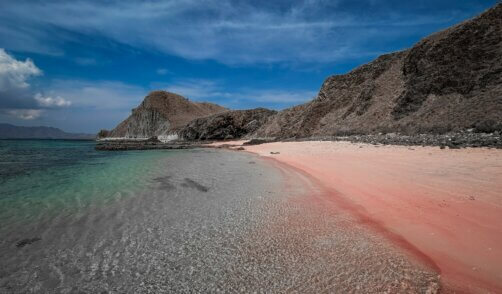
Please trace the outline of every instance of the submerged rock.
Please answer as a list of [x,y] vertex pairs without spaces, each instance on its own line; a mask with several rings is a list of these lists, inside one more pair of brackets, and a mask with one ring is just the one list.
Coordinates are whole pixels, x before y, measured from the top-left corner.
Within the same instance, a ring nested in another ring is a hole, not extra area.
[[20,248],[31,244],[41,240],[41,238],[39,237],[35,237],[33,238],[29,238],[23,239],[19,241],[16,243],[16,247]]

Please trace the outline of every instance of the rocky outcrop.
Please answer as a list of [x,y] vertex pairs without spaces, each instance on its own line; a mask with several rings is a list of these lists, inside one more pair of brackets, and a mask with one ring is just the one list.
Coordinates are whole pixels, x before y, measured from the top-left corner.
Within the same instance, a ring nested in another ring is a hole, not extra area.
[[346,74],[331,76],[324,81],[316,99],[305,104],[282,111],[267,121],[253,136],[261,137],[290,138],[355,134],[368,134],[396,132],[408,134],[431,133],[444,133],[452,131],[460,131],[471,128],[490,132],[502,130],[502,3],[477,17],[426,38],[408,50],[381,56],[375,60]]
[[102,139],[110,136],[110,131],[105,129],[101,129],[96,136],[97,139]]
[[243,137],[254,132],[267,121],[268,118],[276,113],[276,111],[260,108],[247,110],[239,110],[229,111],[194,120],[179,131],[179,137],[185,140],[211,140],[234,139]]
[[133,109],[131,115],[114,129],[108,133],[108,137],[122,137],[145,138],[156,136],[165,136],[175,134],[179,131],[179,129],[194,119],[226,111],[227,109],[216,104],[193,102],[182,96],[172,93],[164,91],[155,91],[150,93],[138,107]]

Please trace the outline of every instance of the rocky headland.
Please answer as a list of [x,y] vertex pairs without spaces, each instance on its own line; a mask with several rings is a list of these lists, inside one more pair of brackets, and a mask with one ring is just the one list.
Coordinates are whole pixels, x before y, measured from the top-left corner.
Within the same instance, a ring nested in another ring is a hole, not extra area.
[[[158,148],[168,140],[167,149],[173,142],[184,141],[186,146],[209,140],[262,139],[267,141],[316,140],[342,140],[380,144],[439,146],[452,148],[471,147],[502,147],[502,4],[498,4],[481,15],[423,39],[410,49],[381,56],[369,63],[361,66],[346,74],[331,76],[324,81],[316,98],[306,103],[277,112],[261,108],[249,110],[230,110],[214,104],[192,102],[179,95],[163,91],[155,91],[149,94],[138,108],[133,109],[131,116],[111,131],[100,131],[100,138],[143,139],[129,142],[126,150],[138,144],[138,149]],[[163,142],[145,144],[145,140],[155,136]],[[116,141],[112,150],[122,150]],[[100,147],[106,149],[106,142]]]
[[224,140],[240,138],[244,137],[257,131],[269,118],[278,112],[263,108],[256,108],[258,109],[244,110],[239,110],[229,111],[197,119],[194,120],[180,130],[179,134],[181,138],[188,141],[211,140]]
[[408,50],[384,55],[369,63],[361,66],[346,74],[331,76],[325,80],[316,98],[310,102],[281,111],[254,133],[254,137],[295,138],[306,138],[316,136],[338,136],[386,133],[399,133],[408,135],[427,134],[443,134],[451,132],[458,132],[472,128],[479,131],[489,133],[502,130],[502,4],[499,4],[477,17],[426,38]]
[[226,111],[228,110],[221,106],[211,103],[207,103],[193,102],[182,96],[172,93],[164,91],[154,91],[147,95],[140,105],[132,110],[132,114],[111,131],[102,130],[100,133],[106,138],[149,138],[155,136],[164,136],[175,135],[179,129],[194,119]]

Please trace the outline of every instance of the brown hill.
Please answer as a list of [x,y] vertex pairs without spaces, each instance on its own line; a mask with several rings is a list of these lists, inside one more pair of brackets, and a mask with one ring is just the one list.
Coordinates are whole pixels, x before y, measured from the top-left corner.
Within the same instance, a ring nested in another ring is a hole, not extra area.
[[174,134],[182,127],[194,119],[226,111],[227,109],[216,104],[193,102],[182,96],[172,93],[164,91],[153,91],[148,95],[138,107],[133,109],[132,114],[108,134],[108,137],[147,137]]
[[363,134],[397,132],[410,134],[425,133],[442,133],[476,127],[482,131],[502,130],[502,4],[499,4],[479,16],[448,29],[425,38],[409,50],[385,55],[346,74],[332,76],[325,80],[316,99],[307,103],[284,110],[268,120],[253,136],[259,137],[271,137],[284,138],[339,135],[359,133]]
[[255,108],[257,109],[245,110],[237,110],[229,111],[201,118],[195,119],[179,131],[179,136],[186,140],[215,140],[240,138],[254,132],[267,121],[269,117],[277,113],[276,111],[270,110],[263,108]]

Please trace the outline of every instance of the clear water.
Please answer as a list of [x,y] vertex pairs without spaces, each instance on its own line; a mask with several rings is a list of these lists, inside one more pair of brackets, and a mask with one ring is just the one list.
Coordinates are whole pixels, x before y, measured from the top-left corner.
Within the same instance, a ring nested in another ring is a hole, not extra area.
[[134,194],[147,184],[147,179],[154,177],[155,173],[162,167],[159,160],[173,152],[165,151],[151,151],[106,152],[94,150],[94,141],[48,140],[0,140],[0,222],[6,227],[14,222],[28,222],[37,221],[41,216],[71,214],[80,209],[93,205],[100,205],[112,200]]
[[1,182],[0,189],[0,293],[255,293],[297,292],[304,293],[432,293],[439,288],[437,274],[408,261],[408,257],[362,226],[350,215],[334,207],[332,202],[308,177],[278,165],[271,169],[270,162],[245,153],[206,149],[178,151],[95,152],[93,142],[71,141],[0,141]]

